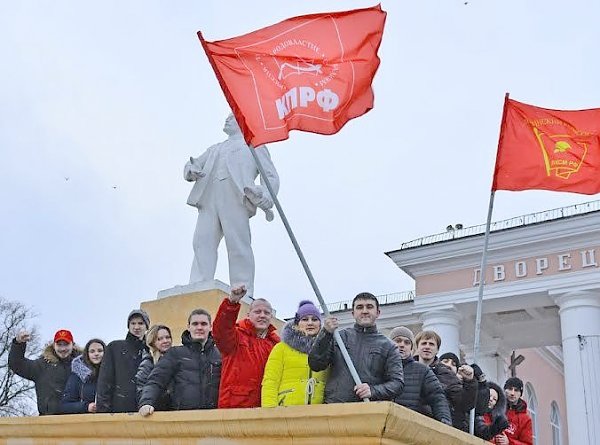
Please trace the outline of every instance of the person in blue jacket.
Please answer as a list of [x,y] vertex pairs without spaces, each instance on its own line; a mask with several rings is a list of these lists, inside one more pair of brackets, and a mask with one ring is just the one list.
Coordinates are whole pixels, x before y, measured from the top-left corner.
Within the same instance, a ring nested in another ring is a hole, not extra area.
[[66,414],[85,413],[96,413],[96,385],[101,362],[103,358],[106,345],[102,340],[95,338],[86,343],[83,353],[72,360],[71,367],[71,373],[67,381],[62,397],[60,406],[61,412]]

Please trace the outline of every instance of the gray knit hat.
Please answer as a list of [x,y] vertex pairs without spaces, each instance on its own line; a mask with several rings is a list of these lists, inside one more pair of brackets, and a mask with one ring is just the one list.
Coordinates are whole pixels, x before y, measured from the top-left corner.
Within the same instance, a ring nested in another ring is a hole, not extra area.
[[133,309],[129,314],[127,320],[127,324],[129,328],[129,323],[132,318],[135,317],[141,317],[143,320],[145,324],[147,329],[149,328],[150,322],[148,314],[143,310],[141,309]]
[[400,336],[405,337],[411,340],[412,345],[414,346],[415,341],[414,339],[414,335],[410,329],[404,326],[394,328],[390,331],[389,338],[392,340],[396,339],[395,338]]

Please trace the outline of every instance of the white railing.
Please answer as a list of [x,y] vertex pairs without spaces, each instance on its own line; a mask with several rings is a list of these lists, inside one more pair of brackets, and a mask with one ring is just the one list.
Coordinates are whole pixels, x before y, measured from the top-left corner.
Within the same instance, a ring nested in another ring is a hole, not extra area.
[[[492,232],[554,220],[593,212],[600,211],[600,201],[591,201],[593,202],[584,203],[556,209],[534,213],[496,222],[492,222],[490,230]],[[411,241],[403,243],[399,250],[403,250],[455,239],[467,237],[475,235],[484,234],[486,226],[483,224],[481,225],[458,229],[452,229],[446,232],[424,237]]]
[[[409,291],[405,291],[386,294],[376,296],[378,300],[380,305],[384,305],[396,303],[402,303],[414,301],[415,293],[414,289]],[[330,312],[334,312],[348,310],[352,309],[352,300],[344,300],[346,301],[341,301],[327,304],[327,307]]]

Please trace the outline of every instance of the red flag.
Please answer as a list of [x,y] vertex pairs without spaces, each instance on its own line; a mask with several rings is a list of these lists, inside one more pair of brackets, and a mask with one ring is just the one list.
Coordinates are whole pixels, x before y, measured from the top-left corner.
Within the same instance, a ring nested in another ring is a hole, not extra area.
[[370,8],[339,12],[298,16],[242,36],[220,41],[210,42],[204,40],[200,31],[198,35],[228,102],[243,132],[247,144],[255,145],[287,139],[289,131],[294,129],[322,134],[333,134],[339,131],[347,121],[365,113],[373,107],[373,94],[371,83],[379,65],[377,53],[381,41],[386,14],[379,5]]
[[583,110],[554,110],[537,107],[512,100],[506,97],[492,190],[510,190],[514,191],[533,189],[561,191],[588,194],[600,193],[600,108]]

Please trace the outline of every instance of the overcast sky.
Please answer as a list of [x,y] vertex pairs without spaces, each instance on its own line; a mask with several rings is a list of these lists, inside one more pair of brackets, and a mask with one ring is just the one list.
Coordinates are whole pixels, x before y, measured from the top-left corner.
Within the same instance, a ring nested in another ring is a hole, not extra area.
[[[208,41],[240,35],[296,15],[373,6],[368,1],[165,1],[39,2],[0,1],[0,262],[0,295],[33,307],[44,341],[58,328],[70,328],[81,345],[93,335],[109,340],[125,336],[127,313],[164,289],[188,282],[196,211],[185,204],[191,185],[181,178],[185,161],[226,137],[221,130],[229,109],[195,33],[200,29]],[[346,300],[363,290],[379,294],[412,289],[415,284],[383,254],[409,240],[445,231],[447,224],[477,225],[485,223],[504,95],[545,108],[572,109],[600,107],[598,50],[600,1],[519,0],[483,0],[382,1],[388,16],[380,52],[381,65],[374,82],[375,108],[366,115],[352,121],[334,137],[292,132],[289,140],[268,146],[281,178],[280,200],[327,302]],[[251,222],[257,269],[254,295],[271,299],[280,316],[292,316],[300,299],[315,298],[279,217],[267,224],[261,211]],[[596,199],[585,195],[530,191],[496,193],[494,221]],[[216,277],[228,283],[226,258],[223,248]]]

